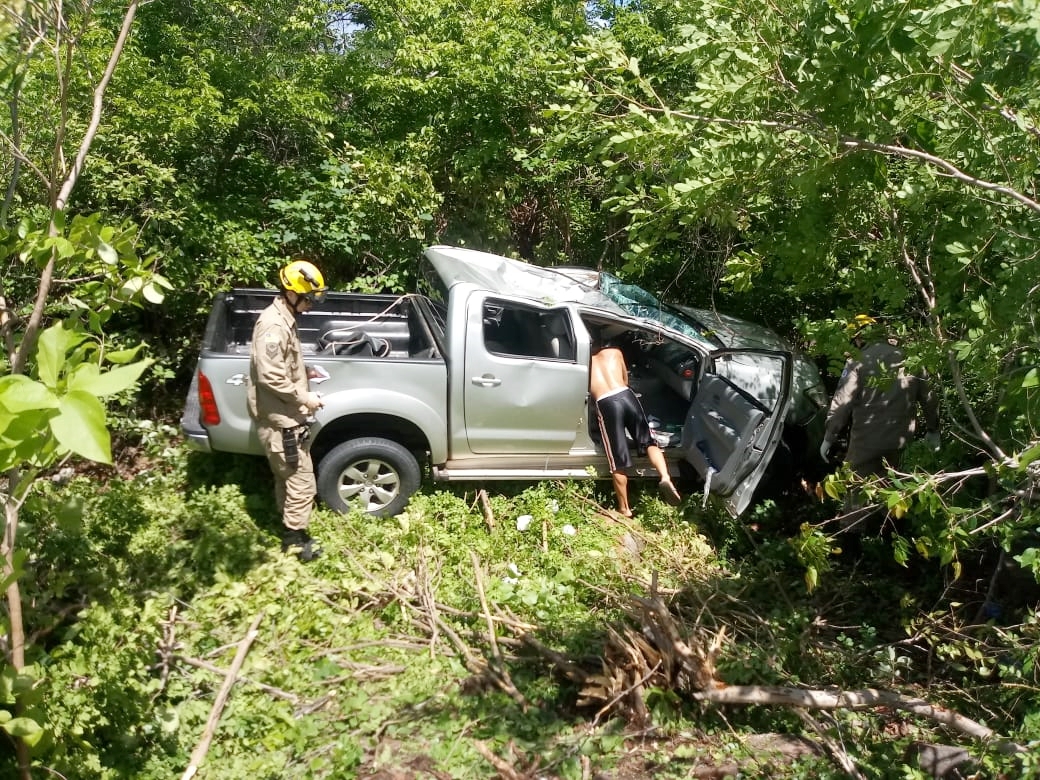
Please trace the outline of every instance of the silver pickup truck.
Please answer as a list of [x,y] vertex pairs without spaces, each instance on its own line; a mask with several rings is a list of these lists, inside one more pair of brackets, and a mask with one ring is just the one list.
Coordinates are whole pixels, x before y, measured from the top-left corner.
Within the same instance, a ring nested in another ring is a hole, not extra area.
[[[355,507],[378,516],[400,513],[427,473],[434,480],[517,480],[610,478],[589,398],[590,328],[601,330],[623,346],[630,369],[630,383],[639,396],[676,478],[723,499],[732,515],[743,512],[778,445],[791,397],[792,355],[787,351],[726,349],[687,324],[624,306],[571,274],[473,250],[434,245],[424,253],[430,271],[428,289],[403,296],[335,293],[298,320],[313,389],[324,397],[311,431],[319,497],[339,512]],[[263,454],[245,405],[250,339],[256,318],[277,292],[241,288],[216,296],[181,424],[189,443],[206,451]],[[656,476],[648,459],[636,457],[632,477]]]

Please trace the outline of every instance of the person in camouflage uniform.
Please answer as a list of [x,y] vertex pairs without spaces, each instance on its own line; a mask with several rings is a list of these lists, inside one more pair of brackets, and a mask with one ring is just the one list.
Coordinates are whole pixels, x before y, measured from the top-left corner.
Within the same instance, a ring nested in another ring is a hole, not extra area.
[[[906,370],[903,353],[892,339],[879,337],[872,318],[861,315],[856,319],[859,326],[854,342],[862,350],[858,359],[849,358],[830,405],[820,454],[826,462],[834,441],[848,426],[849,438],[845,460],[856,475],[863,478],[884,476],[889,467],[898,468],[904,446],[914,438],[918,406],[922,410],[926,425],[926,440],[935,451],[940,445],[938,399],[926,372],[912,373]],[[883,522],[887,514],[883,507],[865,505],[863,494],[858,488],[850,488],[845,497],[843,514],[837,519],[840,530],[864,533]],[[875,342],[864,347],[867,339]]]
[[308,437],[308,420],[323,404],[319,395],[310,389],[296,322],[297,315],[310,309],[314,303],[323,299],[326,289],[321,272],[310,262],[299,260],[290,263],[280,270],[281,294],[260,314],[253,331],[250,354],[250,373],[247,390],[248,408],[274,476],[275,498],[284,525],[282,551],[295,551],[301,560],[308,561],[320,555],[320,547],[307,532],[315,500],[316,484]]
[[[874,321],[865,315],[860,315],[856,344],[862,348],[859,359],[849,359],[830,404],[821,455],[826,460],[833,443],[845,428],[849,427],[849,443],[845,459],[857,475],[864,477],[883,475],[887,471],[885,463],[897,467],[902,449],[914,437],[918,406],[922,410],[926,425],[926,438],[935,449],[939,446],[938,400],[926,373],[909,373],[905,368],[903,353],[892,339],[878,338]],[[863,344],[872,337],[878,340],[862,349]]]

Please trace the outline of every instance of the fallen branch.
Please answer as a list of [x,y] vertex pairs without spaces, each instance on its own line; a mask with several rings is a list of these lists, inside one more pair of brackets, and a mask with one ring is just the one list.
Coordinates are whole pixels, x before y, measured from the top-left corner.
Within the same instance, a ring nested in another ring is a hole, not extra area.
[[261,610],[256,616],[246,634],[240,642],[234,659],[211,710],[210,715],[203,733],[191,756],[189,765],[182,776],[181,780],[190,780],[194,777],[206,755],[215,733],[216,728],[232,687],[236,679],[250,647],[258,634],[258,627],[265,613]]
[[834,741],[826,732],[823,726],[804,709],[798,709],[797,713],[803,722],[816,732],[818,740],[829,753],[833,759],[846,774],[856,780],[866,780],[865,775],[859,771],[854,762],[845,749]]
[[[286,700],[296,704],[299,699],[297,695],[279,688],[239,675],[233,682],[241,681],[255,687],[276,698]],[[231,672],[205,660],[178,655],[174,655],[173,660],[182,662],[190,666],[227,677]]]
[[[702,629],[689,638],[680,633],[674,617],[651,584],[651,597],[632,600],[638,608],[638,627],[627,627],[620,631],[608,627],[605,645],[600,655],[598,671],[587,670],[525,634],[523,640],[581,687],[578,705],[597,707],[596,719],[608,713],[619,715],[634,724],[645,725],[647,715],[643,702],[631,694],[646,687],[674,690],[687,695],[696,701],[727,705],[779,705],[804,710],[859,710],[884,708],[908,712],[993,745],[1003,754],[1024,753],[1024,746],[1002,738],[991,729],[954,711],[915,697],[874,689],[848,690],[829,688],[815,690],[781,686],[729,685],[715,678],[715,658],[721,647],[726,631],[720,630],[711,635]],[[858,771],[844,753],[834,745],[828,746],[836,760],[848,774],[855,776]]]
[[526,711],[528,706],[526,700],[514,684],[503,660],[497,643],[495,622],[491,614],[483,582],[482,570],[479,559],[475,552],[471,550],[470,554],[475,578],[475,584],[482,609],[488,628],[488,639],[492,654],[493,666],[489,665],[490,670],[498,681],[500,686]]
[[979,740],[995,742],[999,751],[1003,753],[1025,752],[1025,747],[1002,739],[989,728],[956,712],[915,697],[906,696],[893,692],[871,689],[848,691],[837,689],[806,689],[778,686],[728,686],[719,682],[718,687],[691,692],[693,699],[720,704],[777,705],[828,710],[841,709],[860,710],[884,707],[909,712],[954,729]]
[[[483,742],[478,740],[473,743],[476,750],[497,770],[500,780],[530,780],[539,776],[538,769],[540,762],[540,758],[536,757],[531,761],[531,765],[525,769],[518,769],[507,761],[498,756]],[[510,741],[507,746],[511,759],[516,760],[514,743]]]
[[[634,602],[642,608],[642,625],[649,631],[656,643],[654,658],[679,659],[691,677],[685,688],[695,700],[723,704],[779,705],[821,710],[842,709],[859,710],[883,707],[910,712],[983,741],[994,742],[1001,753],[1024,753],[1024,747],[1002,739],[989,728],[956,712],[918,698],[875,689],[846,691],[835,688],[813,690],[779,686],[731,686],[714,679],[714,659],[721,647],[725,630],[718,631],[705,651],[681,639],[674,617],[660,598],[654,595],[650,598],[636,598]],[[667,683],[674,685],[678,678],[677,669],[671,667]]]

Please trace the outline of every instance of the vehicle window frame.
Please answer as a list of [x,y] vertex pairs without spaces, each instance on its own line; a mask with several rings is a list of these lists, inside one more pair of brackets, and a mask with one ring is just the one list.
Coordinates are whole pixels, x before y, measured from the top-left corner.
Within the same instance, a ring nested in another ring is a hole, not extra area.
[[543,308],[497,297],[487,297],[482,304],[482,336],[484,347],[488,353],[499,357],[517,359],[558,360],[574,363],[577,358],[577,340],[568,310],[560,308]]

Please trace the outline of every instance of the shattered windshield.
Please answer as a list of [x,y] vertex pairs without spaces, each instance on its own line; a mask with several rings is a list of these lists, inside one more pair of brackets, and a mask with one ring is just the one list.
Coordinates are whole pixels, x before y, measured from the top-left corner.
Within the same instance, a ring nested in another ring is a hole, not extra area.
[[601,293],[618,305],[630,315],[657,322],[673,330],[695,339],[711,349],[719,347],[719,343],[710,337],[710,329],[702,326],[691,317],[685,316],[670,305],[661,302],[650,292],[636,285],[624,283],[621,279],[606,272],[601,272],[599,281]]

